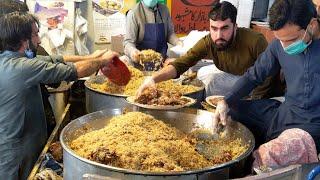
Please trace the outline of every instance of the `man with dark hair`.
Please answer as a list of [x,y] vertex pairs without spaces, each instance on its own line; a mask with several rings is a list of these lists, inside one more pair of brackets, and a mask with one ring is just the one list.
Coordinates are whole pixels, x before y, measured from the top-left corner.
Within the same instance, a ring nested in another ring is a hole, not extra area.
[[[270,140],[276,137],[282,132],[287,129],[298,128],[308,132],[313,138],[319,153],[320,149],[320,62],[320,40],[315,35],[314,28],[318,26],[317,15],[316,10],[311,0],[276,0],[270,10],[270,26],[276,38],[261,55],[256,62],[237,82],[230,93],[226,96],[224,100],[218,103],[214,119],[215,124],[221,123],[224,125],[228,124],[229,117],[231,116],[233,120],[239,121],[246,125],[255,135],[256,139],[260,144]],[[284,103],[273,100],[246,101],[240,99],[245,96],[255,87],[260,84],[269,76],[271,76],[278,72],[281,67],[283,71],[287,86]],[[228,107],[231,107],[230,112]]]
[[[24,3],[19,1],[11,0],[1,0],[0,3],[0,17],[6,14],[11,13],[16,11],[19,12],[27,12],[29,11],[28,6]],[[0,45],[0,52],[2,51],[2,47]]]
[[[53,110],[49,101],[49,96],[50,96],[48,91],[44,84],[40,84],[41,91],[44,108],[45,113],[47,122],[47,130],[48,136],[50,135],[54,128],[56,124],[55,118],[54,115]],[[29,11],[28,6],[24,3],[20,1],[16,0],[1,0],[0,3],[0,17],[3,15],[17,11],[18,12],[27,12]],[[49,55],[44,49],[44,48],[39,45],[37,49],[30,47],[33,52],[38,55],[48,56]],[[59,87],[60,83],[61,82],[57,83],[47,85],[53,88],[55,88]],[[0,51],[1,53],[1,49],[0,47]]]
[[[40,39],[38,35],[38,21],[32,14],[14,12],[4,15],[0,19],[0,42],[2,49],[0,56],[0,154],[0,177],[7,179],[26,179],[46,142],[47,137],[46,124],[39,83],[55,83],[63,80],[72,81],[78,78],[90,75],[107,64],[119,54],[111,51],[99,51],[87,56],[38,56],[34,57],[33,53],[30,49],[31,45],[37,48],[40,43]],[[73,62],[75,63],[66,63],[66,61]]]
[[20,1],[16,0],[1,0],[0,3],[0,16],[16,11],[21,12],[27,12],[29,11],[28,6],[24,3]]
[[[159,82],[177,77],[199,61],[204,58],[213,59],[214,65],[205,67],[206,75],[201,75],[202,73],[198,73],[199,79],[203,81],[206,89],[206,95],[225,95],[230,89],[239,76],[245,73],[249,67],[253,65],[259,54],[263,52],[267,46],[267,42],[263,35],[246,28],[238,28],[236,23],[237,9],[230,3],[225,1],[221,3],[217,3],[212,9],[209,14],[210,24],[210,34],[198,41],[195,46],[190,49],[184,56],[178,58],[153,76],[152,78],[148,78],[140,88],[138,94],[148,86],[152,86],[155,82]],[[270,97],[271,85],[271,77],[264,84],[253,91],[252,98],[257,99]]]

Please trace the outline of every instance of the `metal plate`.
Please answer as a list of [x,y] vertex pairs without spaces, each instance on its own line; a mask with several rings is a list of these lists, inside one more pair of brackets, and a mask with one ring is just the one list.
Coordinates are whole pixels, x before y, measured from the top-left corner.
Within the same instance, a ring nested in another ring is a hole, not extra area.
[[183,105],[151,105],[143,104],[135,102],[135,96],[131,96],[126,98],[127,102],[133,105],[137,105],[136,106],[148,109],[161,110],[171,110],[178,109],[190,106],[196,103],[196,101],[195,99],[184,96],[180,97],[189,100],[189,102]]
[[206,97],[205,101],[211,106],[214,107],[216,107],[216,104],[211,101],[213,100],[220,99],[224,98],[224,96],[214,95],[215,96],[210,96]]

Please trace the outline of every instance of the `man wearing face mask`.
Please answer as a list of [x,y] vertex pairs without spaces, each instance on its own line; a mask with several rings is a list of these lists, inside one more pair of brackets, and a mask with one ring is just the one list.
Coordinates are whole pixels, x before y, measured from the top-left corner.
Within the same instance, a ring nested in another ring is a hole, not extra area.
[[[263,35],[246,28],[237,28],[236,20],[237,10],[231,3],[224,1],[224,2],[215,4],[209,13],[210,25],[210,34],[200,40],[183,56],[177,59],[151,78],[147,79],[144,84],[140,87],[138,94],[145,88],[154,84],[154,82],[158,82],[178,77],[181,74],[186,71],[200,60],[204,58],[209,59],[213,59],[214,64],[200,69],[198,73],[198,78],[204,82],[207,96],[214,95],[225,95],[240,76],[245,73],[248,68],[252,66],[260,54],[264,51],[268,44]],[[271,77],[261,86],[256,88],[252,93],[252,98],[257,99],[272,97],[272,90]]]
[[47,139],[47,133],[46,122],[42,100],[40,87],[40,83],[55,83],[63,80],[68,81],[73,81],[81,77],[89,76],[112,61],[113,57],[118,57],[117,53],[110,51],[97,51],[91,55],[83,56],[34,56],[31,46],[38,47],[41,42],[38,33],[39,22],[36,17],[30,14],[14,12],[0,16],[0,95],[0,176],[3,179],[26,179],[45,144]]
[[[270,17],[269,21],[270,27],[276,38],[261,55],[256,62],[236,83],[231,92],[227,95],[223,101],[218,102],[214,118],[214,124],[222,123],[227,126],[231,116],[233,120],[239,121],[247,126],[254,134],[259,145],[276,137],[282,132],[287,129],[298,128],[307,132],[312,136],[317,148],[318,154],[320,150],[320,50],[319,32],[313,32],[318,25],[316,10],[311,0],[276,0],[272,6],[269,13]],[[283,103],[273,100],[247,101],[239,99],[245,96],[255,87],[263,82],[268,76],[273,75],[278,72],[281,67],[283,71],[287,86],[287,91],[285,95],[285,100]]]
[[[54,128],[56,124],[54,114],[50,103],[48,99],[50,95],[45,85],[44,84],[40,84],[41,91],[44,108],[47,122],[48,137],[50,135]],[[20,1],[10,0],[1,0],[0,3],[0,16],[2,16],[9,13],[17,11],[20,12],[27,12],[29,11],[28,6],[24,3]],[[30,49],[32,49],[34,55],[39,55],[48,56],[48,54],[44,49],[44,48],[40,46],[39,45],[37,49],[31,44],[29,45],[31,45]],[[47,86],[54,88],[55,88],[59,87],[60,83],[53,83],[55,84],[50,84]]]
[[149,49],[153,49],[157,52],[161,53],[164,59],[167,57],[167,51],[168,47],[167,43],[174,45],[183,44],[179,40],[174,32],[174,28],[169,12],[168,8],[164,5],[158,3],[158,0],[142,0],[131,10],[130,10],[127,16],[126,27],[126,32],[124,42],[124,49],[125,55],[129,57],[129,63],[134,65],[138,65],[139,61],[139,55],[141,50]]

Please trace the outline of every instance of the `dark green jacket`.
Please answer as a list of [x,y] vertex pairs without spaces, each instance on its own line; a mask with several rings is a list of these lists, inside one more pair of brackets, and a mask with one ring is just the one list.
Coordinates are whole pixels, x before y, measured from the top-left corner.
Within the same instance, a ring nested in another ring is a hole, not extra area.
[[[176,69],[179,75],[183,73],[188,70],[191,66],[195,65],[198,61],[204,58],[209,59],[213,59],[214,63],[219,70],[235,75],[243,75],[247,70],[247,69],[253,65],[258,57],[266,48],[268,44],[265,38],[262,34],[255,32],[250,29],[244,28],[238,28],[235,38],[230,47],[222,51],[218,51],[216,47],[209,34],[197,42],[195,46],[190,49],[185,55],[177,59],[172,64]],[[269,77],[262,86],[257,87],[253,92],[252,98],[257,99],[270,97],[271,87],[271,82],[273,78]]]

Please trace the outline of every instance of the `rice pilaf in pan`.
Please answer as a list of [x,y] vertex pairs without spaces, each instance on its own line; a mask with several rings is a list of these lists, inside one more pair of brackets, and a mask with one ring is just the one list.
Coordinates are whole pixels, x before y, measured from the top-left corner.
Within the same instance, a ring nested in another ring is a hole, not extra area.
[[243,145],[241,139],[237,138],[223,139],[213,140],[209,142],[212,149],[212,157],[208,158],[198,152],[196,146],[198,140],[192,134],[186,134],[176,128],[170,126],[161,121],[156,119],[152,116],[139,112],[130,112],[123,115],[116,116],[111,119],[108,125],[101,129],[92,131],[80,136],[76,139],[70,142],[70,147],[75,153],[84,158],[104,164],[127,169],[154,172],[162,172],[181,171],[194,170],[217,165],[237,158],[247,150],[247,145]]

